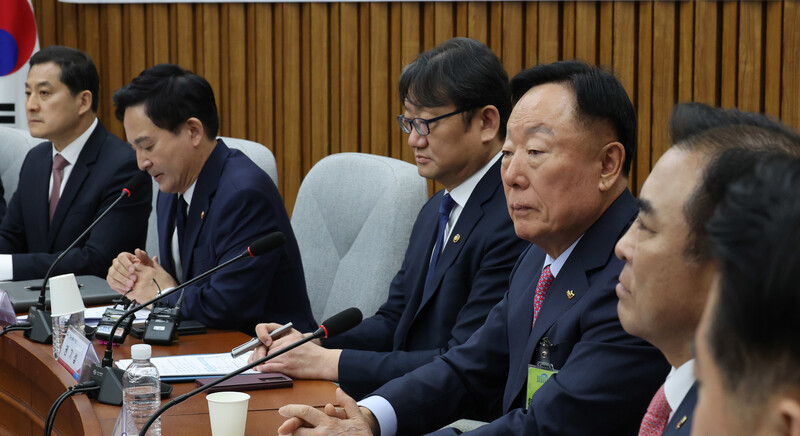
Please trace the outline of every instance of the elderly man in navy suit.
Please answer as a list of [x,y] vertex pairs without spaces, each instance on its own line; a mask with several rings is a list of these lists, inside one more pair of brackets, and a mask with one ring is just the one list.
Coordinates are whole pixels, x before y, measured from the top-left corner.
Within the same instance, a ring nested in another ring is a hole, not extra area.
[[205,79],[175,65],[161,64],[148,69],[114,94],[117,118],[122,119],[128,139],[136,153],[139,167],[149,173],[159,185],[157,208],[160,257],[151,257],[142,250],[120,253],[108,270],[107,281],[111,287],[121,293],[131,290],[129,298],[145,301],[155,297],[160,290],[177,286],[242,253],[258,238],[277,231],[284,233],[285,244],[269,253],[228,266],[210,277],[165,298],[167,304],[180,307],[181,315],[214,328],[236,329],[252,334],[257,321],[266,317],[308,328],[315,326],[306,290],[299,250],[280,194],[271,179],[242,152],[228,148],[222,140],[216,139],[219,122],[213,90]]
[[[34,54],[29,61],[31,66],[26,82],[26,112],[31,135],[49,140],[29,150],[21,167],[18,187],[11,199],[0,227],[0,254],[0,276],[0,280],[22,280],[42,278],[52,263],[120,194],[126,182],[138,172],[134,154],[128,145],[105,129],[96,116],[99,99],[99,77],[94,64],[87,54],[68,47],[50,46]],[[103,276],[118,252],[133,249],[146,241],[147,221],[151,208],[152,191],[147,186],[115,206],[97,226],[67,254],[53,271],[54,275],[69,273]]]
[[726,149],[739,148],[755,150],[776,149],[800,155],[800,138],[784,126],[761,115],[730,109],[716,109],[696,102],[675,106],[671,120],[672,146],[657,162],[640,190],[638,219],[617,245],[616,253],[625,263],[617,289],[619,317],[625,330],[650,342],[662,352],[673,368],[665,382],[652,399],[639,430],[639,436],[690,434],[692,424],[693,410],[697,400],[697,387],[693,371],[694,361],[691,348],[716,270],[710,251],[705,225],[718,199],[708,186],[723,185],[736,171],[721,172],[714,163],[715,157]]
[[[296,378],[321,378],[337,381],[348,394],[360,398],[387,382],[431,361],[453,347],[463,343],[482,325],[491,308],[500,300],[507,289],[508,275],[525,244],[515,236],[513,226],[506,211],[500,176],[500,149],[505,136],[505,125],[511,109],[507,75],[496,55],[481,42],[465,38],[454,38],[421,55],[404,69],[399,80],[399,91],[405,112],[397,118],[401,128],[408,136],[420,175],[441,183],[446,188],[432,197],[421,210],[413,227],[402,266],[390,285],[389,297],[376,314],[351,331],[318,344],[308,344],[261,366],[262,371],[279,371]],[[272,343],[267,332],[278,324],[267,324],[258,329],[261,340],[272,349],[278,349],[299,337],[299,332]],[[256,359],[264,355],[267,347],[259,347],[251,358]]]
[[303,434],[310,425],[321,434],[345,427],[352,433],[417,434],[435,430],[489,403],[500,402],[503,415],[476,430],[476,434],[577,435],[634,435],[650,399],[669,368],[656,348],[624,332],[617,316],[615,286],[623,263],[614,256],[614,246],[636,215],[635,200],[626,187],[636,141],[636,121],[633,107],[620,81],[604,71],[576,61],[562,61],[525,70],[512,79],[512,94],[517,102],[508,121],[508,136],[502,150],[502,176],[508,207],[517,235],[533,243],[522,253],[510,277],[509,291],[490,313],[486,322],[467,342],[417,370],[384,385],[360,403],[360,408],[342,394],[337,394],[345,409],[328,408],[323,412],[304,406],[284,406],[279,413],[290,418],[278,432]]

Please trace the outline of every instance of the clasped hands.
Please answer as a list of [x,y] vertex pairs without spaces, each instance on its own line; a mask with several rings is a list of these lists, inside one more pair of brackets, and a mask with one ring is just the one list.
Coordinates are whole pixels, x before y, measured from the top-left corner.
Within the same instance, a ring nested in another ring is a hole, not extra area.
[[[287,419],[278,430],[279,434],[304,435],[367,435],[378,434],[378,424],[368,409],[360,408],[353,399],[345,394],[341,389],[337,389],[336,394],[337,403],[345,407],[338,408],[328,403],[322,411],[307,405],[288,405],[279,409],[279,413]],[[318,340],[313,340],[256,367],[260,372],[280,372],[293,378],[338,380],[338,363],[341,350],[323,348]],[[269,333],[281,325],[269,322],[256,325],[256,333],[262,344],[255,349],[249,358],[250,363],[302,339],[309,334],[304,334],[294,329],[289,333],[273,341]]]
[[379,435],[379,426],[369,409],[359,407],[353,399],[345,394],[341,389],[337,387],[336,394],[336,402],[344,407],[336,407],[329,403],[321,411],[311,406],[294,404],[281,407],[278,411],[281,416],[288,418],[278,429],[279,435],[294,435],[298,436],[313,435],[340,435],[363,436]]
[[159,264],[157,255],[151,258],[144,250],[136,249],[134,253],[122,252],[114,259],[108,271],[107,280],[110,287],[121,294],[127,294],[128,299],[144,302],[156,297],[159,291],[177,286],[177,281]]

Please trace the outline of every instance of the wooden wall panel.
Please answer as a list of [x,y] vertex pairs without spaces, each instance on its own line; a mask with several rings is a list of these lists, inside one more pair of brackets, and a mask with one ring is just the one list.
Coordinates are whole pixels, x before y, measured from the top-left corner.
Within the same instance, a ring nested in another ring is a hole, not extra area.
[[657,159],[669,145],[667,124],[673,103],[689,100],[768,113],[800,128],[800,58],[800,7],[793,1],[743,2],[472,2],[177,4],[78,5],[47,0],[33,0],[42,46],[57,44],[74,46],[91,54],[101,73],[100,118],[114,132],[124,138],[122,124],[114,119],[111,94],[143,69],[161,62],[173,62],[205,76],[215,89],[221,120],[221,135],[244,137],[264,144],[275,153],[279,170],[279,186],[290,212],[303,177],[314,164],[331,153],[352,151],[382,154],[413,162],[413,153],[393,118],[403,110],[395,87],[402,68],[420,52],[454,36],[468,36],[486,43],[501,59],[510,76],[537,63],[576,57],[613,68],[627,89],[639,114],[638,150],[630,185],[636,191]]

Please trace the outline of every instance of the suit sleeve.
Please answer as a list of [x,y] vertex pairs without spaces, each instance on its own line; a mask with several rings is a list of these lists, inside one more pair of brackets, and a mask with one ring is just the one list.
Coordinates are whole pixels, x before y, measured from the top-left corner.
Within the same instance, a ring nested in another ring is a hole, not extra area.
[[[104,277],[111,263],[118,253],[145,246],[148,220],[151,209],[152,189],[146,188],[122,200],[96,225],[83,242],[68,252],[54,270],[52,275],[71,273]],[[133,152],[125,146],[122,153],[110,153],[104,158],[97,161],[92,175],[86,180],[85,184],[103,184],[101,191],[102,198],[88,223],[94,221],[112,202],[118,198],[124,185],[138,170]],[[42,278],[60,252],[55,253],[23,253],[13,254],[14,280]],[[8,222],[4,219],[2,235],[13,233],[24,235],[25,228],[21,228],[21,217],[10,216]],[[87,213],[84,207],[72,207],[70,213]],[[20,241],[16,241],[14,251],[24,251],[25,247],[20,245]],[[22,201],[15,192],[14,202]],[[22,209],[15,204],[14,210],[18,211]],[[82,200],[80,194],[76,199],[76,203]],[[79,235],[85,229],[77,229]]]
[[[8,254],[27,251],[27,242],[25,238],[25,227],[22,212],[21,197],[23,189],[18,188],[13,194],[8,206],[5,211],[5,215],[0,223],[0,253]],[[31,155],[35,151],[31,151],[26,156],[20,169],[20,180],[25,172],[25,167],[30,165],[30,159],[36,159]]]
[[372,394],[388,399],[395,410],[398,420],[398,434],[421,434],[448,424],[461,417],[485,409],[486,405],[502,398],[509,358],[507,347],[506,321],[508,300],[507,296],[491,310],[486,321],[465,344],[454,348],[432,362],[387,383]]
[[25,232],[24,222],[22,217],[20,201],[20,193],[18,189],[12,196],[7,209],[5,215],[0,223],[0,253],[4,254],[27,251],[27,244],[24,236]]
[[466,342],[479,327],[484,323],[489,312],[502,298],[508,287],[508,277],[521,251],[527,243],[518,239],[510,222],[506,219],[496,220],[494,227],[484,226],[481,231],[486,232],[487,242],[478,252],[472,254],[478,263],[465,304],[459,309],[446,346],[430,349],[410,351],[365,351],[345,349],[340,356],[339,365],[339,382],[344,391],[356,398],[360,398],[388,382],[432,361],[452,348]]

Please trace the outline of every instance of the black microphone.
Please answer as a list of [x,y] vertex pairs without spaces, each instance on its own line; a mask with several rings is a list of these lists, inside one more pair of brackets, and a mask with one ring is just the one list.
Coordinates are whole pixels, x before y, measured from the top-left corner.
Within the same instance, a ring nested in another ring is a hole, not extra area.
[[310,341],[321,337],[328,338],[342,333],[358,325],[362,320],[362,312],[357,308],[351,307],[329,318],[322,323],[317,330],[310,335],[258,360],[257,360],[188,393],[179,396],[157,410],[149,419],[140,430],[140,435],[144,436],[150,427],[160,415],[173,406],[178,404],[197,394],[206,390],[239,374]]
[[130,197],[133,193],[145,188],[152,183],[149,175],[145,172],[139,171],[126,182],[118,198],[103,211],[88,227],[83,233],[79,236],[64,250],[59,255],[50,266],[44,278],[37,305],[29,308],[28,321],[31,325],[30,329],[25,330],[24,336],[35,342],[44,343],[48,344],[52,342],[52,326],[50,313],[45,310],[46,304],[46,298],[45,296],[47,283],[55,267],[76,244],[83,239],[110,210],[120,201],[124,198]]
[[[255,241],[241,254],[176,287],[166,290],[154,298],[130,309],[118,318],[111,330],[112,337],[125,319],[139,310],[156,302],[205,278],[228,265],[244,258],[258,256],[277,248],[283,245],[285,238],[281,232],[274,232]],[[116,405],[122,405],[122,388],[121,379],[122,371],[113,367],[113,353],[112,348],[114,340],[109,340],[101,365],[92,365],[89,377],[99,385],[101,390],[90,392],[90,398],[96,398],[102,403]]]
[[[180,309],[183,292],[174,307],[154,307],[146,322],[146,326],[141,338],[144,343],[158,345],[163,345],[167,346],[172,345],[178,334],[177,333],[181,320]],[[256,241],[247,249],[247,253],[251,256],[258,256],[284,243],[285,239],[282,233],[276,232]],[[123,342],[121,338],[116,342]],[[124,328],[122,335],[124,336]]]

